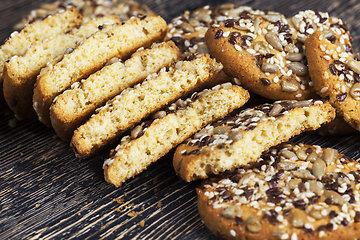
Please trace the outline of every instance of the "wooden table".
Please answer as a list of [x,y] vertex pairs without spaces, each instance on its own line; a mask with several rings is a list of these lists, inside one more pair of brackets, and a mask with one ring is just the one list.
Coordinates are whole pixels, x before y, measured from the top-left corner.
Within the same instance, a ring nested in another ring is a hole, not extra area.
[[[68,144],[57,138],[53,130],[44,126],[36,120],[32,120],[16,122],[13,115],[5,103],[0,103],[0,239],[131,239],[215,239],[202,222],[197,212],[195,188],[200,182],[186,183],[176,176],[172,167],[171,153],[134,178],[127,181],[123,186],[116,188],[104,181],[102,167],[103,161],[108,155],[107,151],[87,160],[77,159]],[[256,1],[230,1],[238,5],[247,5],[254,8],[275,10],[290,16],[300,10],[313,9],[325,11],[346,21],[354,38],[354,48],[358,53],[360,40],[360,2],[356,0],[318,1],[313,0],[291,1],[270,0]],[[345,136],[325,137],[309,134],[303,134],[292,139],[293,141],[335,148],[352,158],[358,159],[360,155],[360,134],[354,130],[354,134]],[[44,1],[2,0],[0,7],[0,41],[4,40],[12,31],[12,26],[31,10]],[[221,1],[191,0],[157,0],[153,1],[142,1],[168,21],[187,10],[193,10],[206,4],[215,5],[221,4]],[[16,127],[10,125],[16,123]]]

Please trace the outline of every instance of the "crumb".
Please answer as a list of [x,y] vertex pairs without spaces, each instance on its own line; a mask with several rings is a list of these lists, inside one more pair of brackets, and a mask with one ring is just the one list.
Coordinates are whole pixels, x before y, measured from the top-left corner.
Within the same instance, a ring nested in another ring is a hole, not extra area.
[[142,221],[141,221],[138,223],[136,224],[142,227],[144,227],[145,222],[144,221],[143,219]]
[[144,205],[143,207],[142,205],[141,210],[145,210]]
[[132,202],[130,205],[129,203],[129,208],[131,208],[135,206],[134,202],[133,204]]
[[152,191],[155,193],[157,193],[158,189],[156,188]]
[[162,204],[160,200],[157,204],[157,207],[161,208],[162,206]]
[[127,214],[129,217],[135,217],[139,215],[139,212],[136,212],[134,211]]
[[36,204],[35,207],[38,208],[41,206],[38,204]]
[[124,199],[120,198],[117,198],[113,200],[119,204],[123,204],[124,203]]
[[78,213],[78,216],[81,216],[81,213]]
[[116,213],[117,212],[121,212],[123,210],[119,207],[117,208],[115,208]]

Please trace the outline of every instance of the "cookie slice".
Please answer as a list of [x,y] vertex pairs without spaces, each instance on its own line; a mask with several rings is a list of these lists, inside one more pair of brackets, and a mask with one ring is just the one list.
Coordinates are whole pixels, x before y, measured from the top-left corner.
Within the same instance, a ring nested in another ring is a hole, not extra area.
[[109,15],[111,16],[102,17],[95,19],[83,24],[79,27],[66,34],[58,35],[43,41],[38,41],[32,44],[26,51],[24,55],[19,57],[15,56],[5,63],[4,74],[4,97],[8,105],[18,119],[24,119],[37,116],[36,115],[32,105],[33,90],[37,75],[39,75],[41,69],[49,65],[54,65],[62,59],[65,53],[69,53],[76,47],[77,43],[82,41],[98,30],[99,25],[105,24],[121,24],[120,19],[115,15]]
[[[329,40],[328,34],[320,31],[317,31],[306,40],[307,57],[309,64],[309,70],[313,80],[315,89],[316,89],[320,96],[328,96],[330,103],[334,106],[341,117],[350,125],[360,131],[360,62],[352,52],[352,49],[350,43],[350,38],[345,34],[340,35],[336,38],[334,34]],[[339,25],[338,32],[343,33],[347,32],[342,25]]]
[[126,58],[137,49],[143,46],[145,47],[151,45],[153,42],[162,40],[165,34],[166,28],[166,22],[160,17],[150,17],[140,18],[133,18],[122,25],[105,25],[100,27],[100,30],[88,38],[83,42],[70,54],[66,54],[62,60],[53,66],[49,64],[48,71],[38,76],[34,92],[33,101],[33,105],[40,121],[49,126],[50,124],[49,108],[54,98],[68,88],[74,83],[86,77],[95,71],[99,69],[113,57]]
[[146,117],[164,106],[189,92],[209,79],[222,69],[222,65],[209,57],[209,55],[204,55],[190,61],[179,61],[172,67],[168,70],[162,70],[157,74],[150,75],[145,81],[132,88],[125,89],[122,93],[115,97],[104,106],[98,109],[98,113],[92,116],[86,123],[82,125],[75,131],[71,141],[71,145],[75,152],[77,157],[83,158],[91,155],[126,130]]
[[239,86],[233,86],[230,82],[215,86],[212,90],[206,89],[201,92],[193,94],[191,98],[185,99],[181,99],[162,110],[154,114],[154,118],[144,122],[132,129],[131,134],[122,138],[121,142],[112,153],[110,158],[104,161],[104,171],[106,181],[115,185],[119,186],[125,181],[146,169],[149,165],[168,153],[171,149],[182,142],[207,124],[215,120],[223,117],[235,109],[240,107],[248,100],[249,96],[248,92]]
[[35,21],[28,24],[20,32],[14,31],[10,36],[4,43],[0,48],[0,89],[3,85],[3,72],[4,66],[6,61],[10,59],[14,56],[20,56],[24,54],[26,50],[32,43],[46,39],[59,34],[62,34],[80,25],[82,21],[82,17],[80,13],[74,8],[70,8],[55,15],[47,17],[40,21]]
[[360,164],[333,149],[301,144],[285,143],[267,150],[256,162],[247,164],[243,167],[228,171],[207,180],[197,189],[199,213],[206,226],[220,239],[307,239],[357,239],[360,235]]
[[64,92],[56,97],[50,109],[51,124],[59,137],[66,141],[70,141],[74,130],[82,124],[94,113],[95,109],[105,104],[106,101],[121,93],[125,89],[134,85],[142,81],[149,75],[156,73],[163,67],[167,67],[173,62],[180,58],[180,52],[173,42],[171,41],[161,44],[153,44],[152,48],[144,50],[143,48],[139,50],[123,63],[117,59],[112,59],[108,66],[91,75],[87,79],[74,83],[71,89]]
[[212,123],[207,126],[190,138],[184,143],[178,146],[174,154],[173,165],[176,173],[187,182],[201,178],[207,178],[209,174],[216,174],[239,166],[243,166],[250,162],[256,161],[262,152],[273,146],[289,140],[290,138],[303,132],[319,128],[321,124],[332,121],[335,117],[335,111],[329,102],[320,100],[305,100],[301,101],[291,100],[278,101],[273,104],[265,104],[244,110],[233,116],[222,119]]

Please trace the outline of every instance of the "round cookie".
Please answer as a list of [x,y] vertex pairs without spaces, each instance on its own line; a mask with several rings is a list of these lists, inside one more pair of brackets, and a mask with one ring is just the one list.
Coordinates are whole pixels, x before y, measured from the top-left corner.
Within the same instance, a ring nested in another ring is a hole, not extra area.
[[198,208],[201,218],[212,233],[221,239],[308,239],[357,239],[360,235],[360,183],[360,164],[330,148],[323,149],[318,146],[310,146],[302,144],[285,143],[267,150],[256,162],[248,164],[244,167],[225,172],[207,180],[197,189],[198,199]]
[[343,117],[346,122],[357,130],[360,130],[360,63],[352,51],[351,44],[351,39],[349,36],[347,28],[345,28],[339,23],[340,27],[335,30],[339,33],[331,39],[323,32],[317,31],[306,40],[307,57],[309,64],[309,70],[313,80],[316,91],[322,96],[328,96],[331,104],[336,108],[339,115]]
[[231,76],[239,78],[243,86],[249,90],[265,97],[272,99],[307,99],[316,97],[308,71],[305,53],[304,44],[305,39],[317,29],[328,30],[332,28],[331,25],[337,23],[337,19],[333,18],[329,18],[327,13],[323,13],[316,11],[305,11],[298,14],[291,18],[288,18],[278,13],[262,13],[250,12],[234,19],[229,19],[220,24],[213,24],[206,34],[205,39],[211,54],[214,57],[224,65],[224,71]]

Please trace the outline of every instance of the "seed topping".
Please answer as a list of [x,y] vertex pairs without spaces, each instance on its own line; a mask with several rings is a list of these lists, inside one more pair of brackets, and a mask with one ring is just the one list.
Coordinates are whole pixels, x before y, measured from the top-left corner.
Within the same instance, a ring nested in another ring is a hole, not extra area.
[[[285,240],[289,239],[295,229],[302,229],[305,234],[321,236],[330,231],[336,230],[340,225],[345,227],[360,221],[360,195],[359,191],[360,169],[356,161],[347,158],[330,148],[323,149],[318,146],[308,146],[303,144],[283,143],[266,151],[256,162],[249,163],[245,166],[221,174],[204,181],[202,188],[205,195],[209,197],[209,205],[215,209],[221,209],[221,217],[234,220],[234,225],[245,227],[246,231],[253,233],[259,232],[267,223],[281,230]],[[289,170],[283,168],[285,162],[297,165]]]

